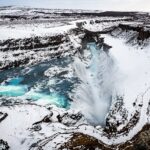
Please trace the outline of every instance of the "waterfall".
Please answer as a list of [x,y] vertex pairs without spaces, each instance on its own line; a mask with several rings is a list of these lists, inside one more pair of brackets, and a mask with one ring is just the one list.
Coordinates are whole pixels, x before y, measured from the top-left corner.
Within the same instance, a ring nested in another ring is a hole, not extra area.
[[112,96],[115,90],[115,78],[116,68],[114,64],[114,60],[112,58],[107,52],[103,51],[103,48],[99,49],[96,45],[95,43],[88,43],[87,46],[88,50],[85,50],[84,54],[83,55],[87,55],[88,52],[89,54],[86,58],[83,56],[83,59],[76,57],[73,65],[75,73],[75,75],[79,78],[80,82],[80,83],[76,88],[74,92],[73,97],[75,101],[72,105],[72,107],[74,107],[80,110],[90,123],[97,125],[98,124],[105,125],[105,118],[109,110],[110,104],[111,104]]

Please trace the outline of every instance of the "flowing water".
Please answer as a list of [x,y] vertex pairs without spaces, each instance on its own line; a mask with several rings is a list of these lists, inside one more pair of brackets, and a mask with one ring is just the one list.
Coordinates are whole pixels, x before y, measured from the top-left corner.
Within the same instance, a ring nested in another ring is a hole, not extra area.
[[69,100],[68,93],[72,90],[73,84],[75,80],[76,79],[72,78],[67,79],[61,76],[56,74],[55,73],[53,77],[46,76],[45,73],[49,68],[53,68],[55,66],[62,68],[62,67],[66,67],[72,60],[69,58],[63,58],[58,60],[56,59],[52,60],[48,62],[42,63],[29,67],[25,68],[23,67],[7,70],[0,73],[0,83],[1,81],[0,88],[0,94],[1,98],[6,98],[11,97],[15,99],[15,97],[22,99],[25,99],[31,101],[37,101],[43,103],[48,103],[55,104],[60,107],[68,107],[70,102]]
[[[86,57],[89,58],[88,64],[84,61],[81,59],[76,59],[74,63],[74,67],[75,69],[76,75],[80,80],[80,85],[78,85],[74,95],[75,103],[72,107],[79,108],[86,117],[90,123],[94,124],[98,124],[105,125],[105,118],[109,110],[110,105],[112,100],[112,94],[113,94],[115,90],[115,86],[114,80],[115,82],[115,77],[113,78],[114,75],[116,70],[113,59],[111,58],[107,52],[103,51],[103,48],[98,48],[95,43],[88,43],[87,47],[89,52],[89,56]],[[87,55],[86,52],[85,50],[85,55]]]
[[[112,94],[115,90],[114,85],[114,78],[113,78],[115,70],[113,59],[109,55],[107,52],[103,51],[103,48],[100,49],[95,43],[87,43],[87,49],[83,50],[83,54],[80,56],[74,56],[73,58],[67,57],[59,59],[54,59],[48,62],[41,63],[25,68],[23,67],[7,70],[0,73],[0,96],[7,99],[9,97],[24,99],[30,101],[37,102],[41,104],[49,103],[57,105],[57,106],[66,108],[70,107],[70,102],[73,108],[81,110],[84,115],[90,123],[97,124],[105,125],[105,118],[108,112],[111,102],[112,98]],[[72,76],[68,75],[65,77],[61,75],[62,73],[59,72],[62,68],[64,74],[69,74],[71,69],[73,72]],[[51,71],[48,76],[44,74],[49,68]],[[71,68],[70,70],[68,69],[70,64]],[[59,71],[57,73],[53,73],[57,70]],[[71,103],[70,98],[74,101]],[[56,66],[56,69],[50,69],[55,68]]]

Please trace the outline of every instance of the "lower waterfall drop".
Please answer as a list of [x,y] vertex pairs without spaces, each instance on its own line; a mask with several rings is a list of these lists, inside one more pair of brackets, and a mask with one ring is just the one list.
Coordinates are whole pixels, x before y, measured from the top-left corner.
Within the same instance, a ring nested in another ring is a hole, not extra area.
[[[84,51],[84,55],[88,57],[86,58],[81,59],[79,58],[75,58],[74,67],[75,73],[78,78],[79,78],[80,82],[76,89],[73,93],[75,93],[73,97],[75,101],[72,106],[80,110],[81,110],[82,114],[86,117],[89,122],[95,125],[99,124],[104,125],[105,125],[105,118],[109,110],[111,103],[113,94],[115,93],[115,74],[117,71],[117,67],[115,66],[113,58],[109,55],[109,53],[104,51],[103,48],[99,49],[95,43],[88,43],[87,46],[86,55]],[[90,50],[89,57],[87,54]]]

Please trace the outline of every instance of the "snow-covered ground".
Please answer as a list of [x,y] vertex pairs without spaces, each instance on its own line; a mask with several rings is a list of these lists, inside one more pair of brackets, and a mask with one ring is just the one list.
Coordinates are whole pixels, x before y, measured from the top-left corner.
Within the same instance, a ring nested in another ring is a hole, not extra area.
[[[0,110],[3,112],[8,113],[9,118],[8,116],[0,125],[0,138],[7,141],[9,144],[12,150],[18,149],[26,150],[27,146],[24,147],[23,144],[26,143],[25,145],[30,145],[33,143],[33,139],[30,132],[30,127],[32,127],[32,124],[39,120],[43,119],[44,116],[49,114],[49,112],[46,108],[34,105],[15,105],[17,106],[9,107],[1,107]],[[38,140],[38,137],[37,138]]]
[[[48,24],[39,24],[31,25],[33,24],[27,25],[18,25],[2,26],[0,28],[0,40],[15,39],[19,39],[19,38],[23,39],[24,38],[28,38],[38,36],[44,37],[45,36],[52,36],[66,33],[68,31],[71,29],[75,28],[75,25],[69,25],[63,26],[59,26],[59,24],[56,25],[56,23],[54,24],[46,23]],[[60,27],[57,27],[58,26]]]

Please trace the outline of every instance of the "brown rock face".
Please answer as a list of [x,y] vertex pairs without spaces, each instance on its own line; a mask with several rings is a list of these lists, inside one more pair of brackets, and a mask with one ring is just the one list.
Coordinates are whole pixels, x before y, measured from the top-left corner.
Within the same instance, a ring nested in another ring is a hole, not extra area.
[[125,143],[117,145],[110,145],[104,144],[104,143],[100,141],[95,138],[88,135],[86,135],[82,133],[73,133],[72,138],[70,138],[70,140],[62,145],[59,149],[62,150],[66,149],[73,150],[95,150],[97,147],[97,149],[106,150],[117,150],[115,149],[122,150],[150,150],[150,125],[145,125],[142,130],[129,141],[125,142]]

